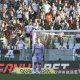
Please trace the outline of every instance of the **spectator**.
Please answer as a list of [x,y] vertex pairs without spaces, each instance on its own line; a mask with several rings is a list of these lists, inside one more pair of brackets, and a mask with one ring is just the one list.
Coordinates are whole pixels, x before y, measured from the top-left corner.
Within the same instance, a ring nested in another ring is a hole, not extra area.
[[44,3],[42,7],[45,13],[45,14],[50,12],[51,7],[48,3],[48,1],[45,2],[47,3]]
[[8,41],[4,35],[3,40],[3,48],[7,48],[8,44]]
[[32,32],[33,27],[32,20],[31,22],[30,20],[29,25],[25,26],[26,34],[28,38],[30,35],[31,30]]
[[57,11],[57,6],[56,8],[55,3],[52,4],[52,9],[53,17],[56,15]]
[[29,20],[29,14],[28,7],[25,6],[24,10],[23,11],[23,19]]
[[11,21],[15,15],[15,11],[13,7],[11,6],[9,9],[8,14]]
[[25,45],[24,41],[20,38],[19,39],[16,43],[17,48],[20,52],[19,60],[22,61],[20,60],[24,61],[25,59]]
[[22,12],[23,14],[22,9],[20,6],[19,8],[16,12],[17,15],[17,19],[19,19],[19,21],[22,21],[23,17]]

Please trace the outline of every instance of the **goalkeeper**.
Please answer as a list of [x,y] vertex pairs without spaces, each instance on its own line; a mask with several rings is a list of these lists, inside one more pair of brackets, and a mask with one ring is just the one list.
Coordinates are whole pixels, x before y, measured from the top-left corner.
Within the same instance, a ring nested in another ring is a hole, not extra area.
[[43,61],[43,57],[44,45],[42,44],[40,39],[38,38],[37,37],[36,44],[34,44],[34,51],[33,52],[34,54],[32,58],[33,68],[33,73],[40,73],[41,69],[41,62]]

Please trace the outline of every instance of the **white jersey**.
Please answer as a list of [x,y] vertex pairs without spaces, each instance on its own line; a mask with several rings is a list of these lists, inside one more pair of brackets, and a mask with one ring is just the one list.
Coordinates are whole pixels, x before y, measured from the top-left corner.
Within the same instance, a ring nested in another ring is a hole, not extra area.
[[31,25],[27,25],[26,27],[25,25],[26,33],[30,33],[32,30],[33,26]]
[[17,10],[16,14],[17,12],[17,18],[22,18],[22,10]]
[[21,41],[17,41],[16,44],[18,49],[23,49],[25,44],[22,40]]
[[45,4],[44,3],[43,8],[45,12],[46,13],[50,12],[50,10],[51,6],[49,4]]

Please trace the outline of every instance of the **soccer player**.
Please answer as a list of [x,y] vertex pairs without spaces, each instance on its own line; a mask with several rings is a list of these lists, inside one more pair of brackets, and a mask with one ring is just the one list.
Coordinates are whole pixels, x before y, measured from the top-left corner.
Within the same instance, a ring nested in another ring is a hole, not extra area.
[[33,73],[40,73],[41,69],[41,62],[43,59],[43,57],[44,45],[41,43],[40,38],[37,38],[37,40],[35,44],[34,45],[34,52],[33,50],[34,55],[32,59],[33,63]]

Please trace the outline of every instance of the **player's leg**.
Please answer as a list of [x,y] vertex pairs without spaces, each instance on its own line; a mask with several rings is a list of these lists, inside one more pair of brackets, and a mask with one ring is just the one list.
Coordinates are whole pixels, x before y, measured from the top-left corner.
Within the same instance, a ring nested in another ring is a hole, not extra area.
[[38,73],[40,73],[41,69],[41,56],[37,56],[37,62],[36,66],[38,69]]
[[33,74],[36,73],[36,58],[35,54],[32,58],[32,72]]

